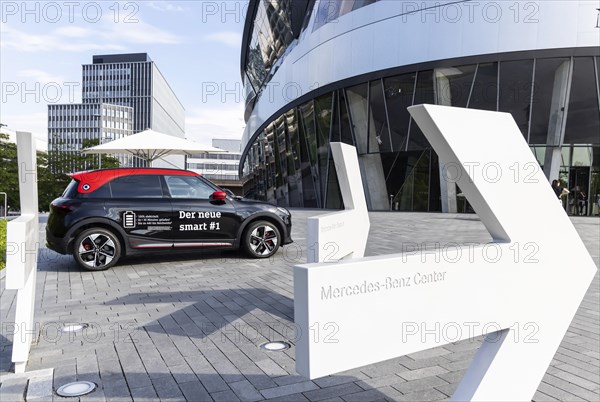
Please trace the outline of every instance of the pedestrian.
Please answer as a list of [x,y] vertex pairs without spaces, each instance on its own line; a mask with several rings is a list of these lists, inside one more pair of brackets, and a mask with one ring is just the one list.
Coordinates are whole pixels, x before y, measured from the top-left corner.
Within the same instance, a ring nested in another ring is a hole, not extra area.
[[560,198],[562,190],[560,186],[560,182],[557,180],[553,180],[552,183],[552,188],[558,198]]
[[[587,196],[585,192],[583,191],[579,191],[577,195],[578,207],[578,215],[583,215],[587,215]],[[585,209],[585,214],[583,213],[584,207]]]

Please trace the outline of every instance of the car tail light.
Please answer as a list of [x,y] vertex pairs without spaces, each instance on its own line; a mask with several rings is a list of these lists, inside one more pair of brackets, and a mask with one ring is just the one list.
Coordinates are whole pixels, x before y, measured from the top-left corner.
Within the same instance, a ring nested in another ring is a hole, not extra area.
[[65,204],[50,204],[51,209],[57,212],[69,212],[73,210],[74,209],[71,205]]
[[216,191],[211,195],[211,199],[215,201],[222,201],[226,200],[227,194],[225,191]]

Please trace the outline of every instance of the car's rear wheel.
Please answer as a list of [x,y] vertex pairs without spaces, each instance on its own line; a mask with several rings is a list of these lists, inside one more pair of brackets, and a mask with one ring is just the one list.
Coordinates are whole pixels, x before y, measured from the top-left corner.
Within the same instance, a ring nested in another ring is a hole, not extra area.
[[281,236],[277,227],[272,223],[265,221],[256,221],[258,222],[251,223],[245,232],[244,241],[243,245],[246,253],[255,258],[267,258],[273,255],[279,248],[281,241]]
[[115,234],[108,230],[101,228],[93,228],[82,231],[76,238],[73,249],[74,260],[83,268],[89,270],[98,271],[107,269],[115,265],[121,256],[121,244]]

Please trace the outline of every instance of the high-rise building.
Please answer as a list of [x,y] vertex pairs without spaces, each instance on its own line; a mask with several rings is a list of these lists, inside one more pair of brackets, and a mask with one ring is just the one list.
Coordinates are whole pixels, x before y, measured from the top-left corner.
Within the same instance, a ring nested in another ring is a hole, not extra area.
[[[113,140],[148,129],[183,138],[185,127],[185,112],[183,106],[156,65],[145,52],[132,54],[94,55],[91,64],[82,65],[82,104],[48,105],[48,133],[50,152],[80,152],[83,139],[97,139],[101,142]],[[163,161],[154,162],[154,166],[184,167],[184,160],[183,156],[169,156]],[[142,161],[121,155],[120,160],[125,165],[139,165]]]
[[[84,148],[84,140],[97,140],[102,143],[122,138],[133,133],[133,127],[132,123],[133,111],[132,107],[103,103],[94,104],[64,104],[48,105],[48,139],[49,151],[55,153],[55,156],[68,162],[70,155],[79,153]],[[122,166],[132,165],[133,157],[126,155],[117,155]],[[65,169],[70,169],[66,163]]]
[[[270,201],[282,206],[317,208],[342,208],[342,201],[329,143],[342,141],[356,147],[369,210],[428,211],[458,212],[470,209],[456,185],[445,180],[444,165],[406,109],[410,106],[425,103],[511,113],[537,160],[549,180],[558,179],[572,192],[566,209],[574,214],[578,189],[594,200],[600,195],[600,41],[598,0],[542,1],[417,1],[337,0],[304,1],[296,0],[249,0],[241,52],[241,68],[246,97],[241,176],[251,181],[247,197]],[[523,206],[535,208],[533,200],[524,200]]]

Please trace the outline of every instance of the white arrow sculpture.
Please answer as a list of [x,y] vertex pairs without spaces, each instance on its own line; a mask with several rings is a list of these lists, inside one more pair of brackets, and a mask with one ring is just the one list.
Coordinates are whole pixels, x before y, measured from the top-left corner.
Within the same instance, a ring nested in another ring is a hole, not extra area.
[[331,143],[331,147],[345,210],[308,218],[307,223],[307,243],[311,249],[307,254],[307,263],[322,262],[334,262],[346,258],[359,258],[364,256],[370,225],[367,206],[362,183],[360,170],[355,147],[342,143]]
[[401,254],[344,260],[336,264],[307,264],[294,267],[295,317],[302,334],[296,345],[297,372],[311,379],[481,335],[488,335],[454,394],[453,400],[531,400],[596,272],[594,263],[539,167],[537,162],[510,114],[419,104],[408,109],[442,161],[447,161],[445,168],[450,179],[458,184],[494,240],[486,244],[442,244],[434,250],[426,251],[412,244],[398,244]]

